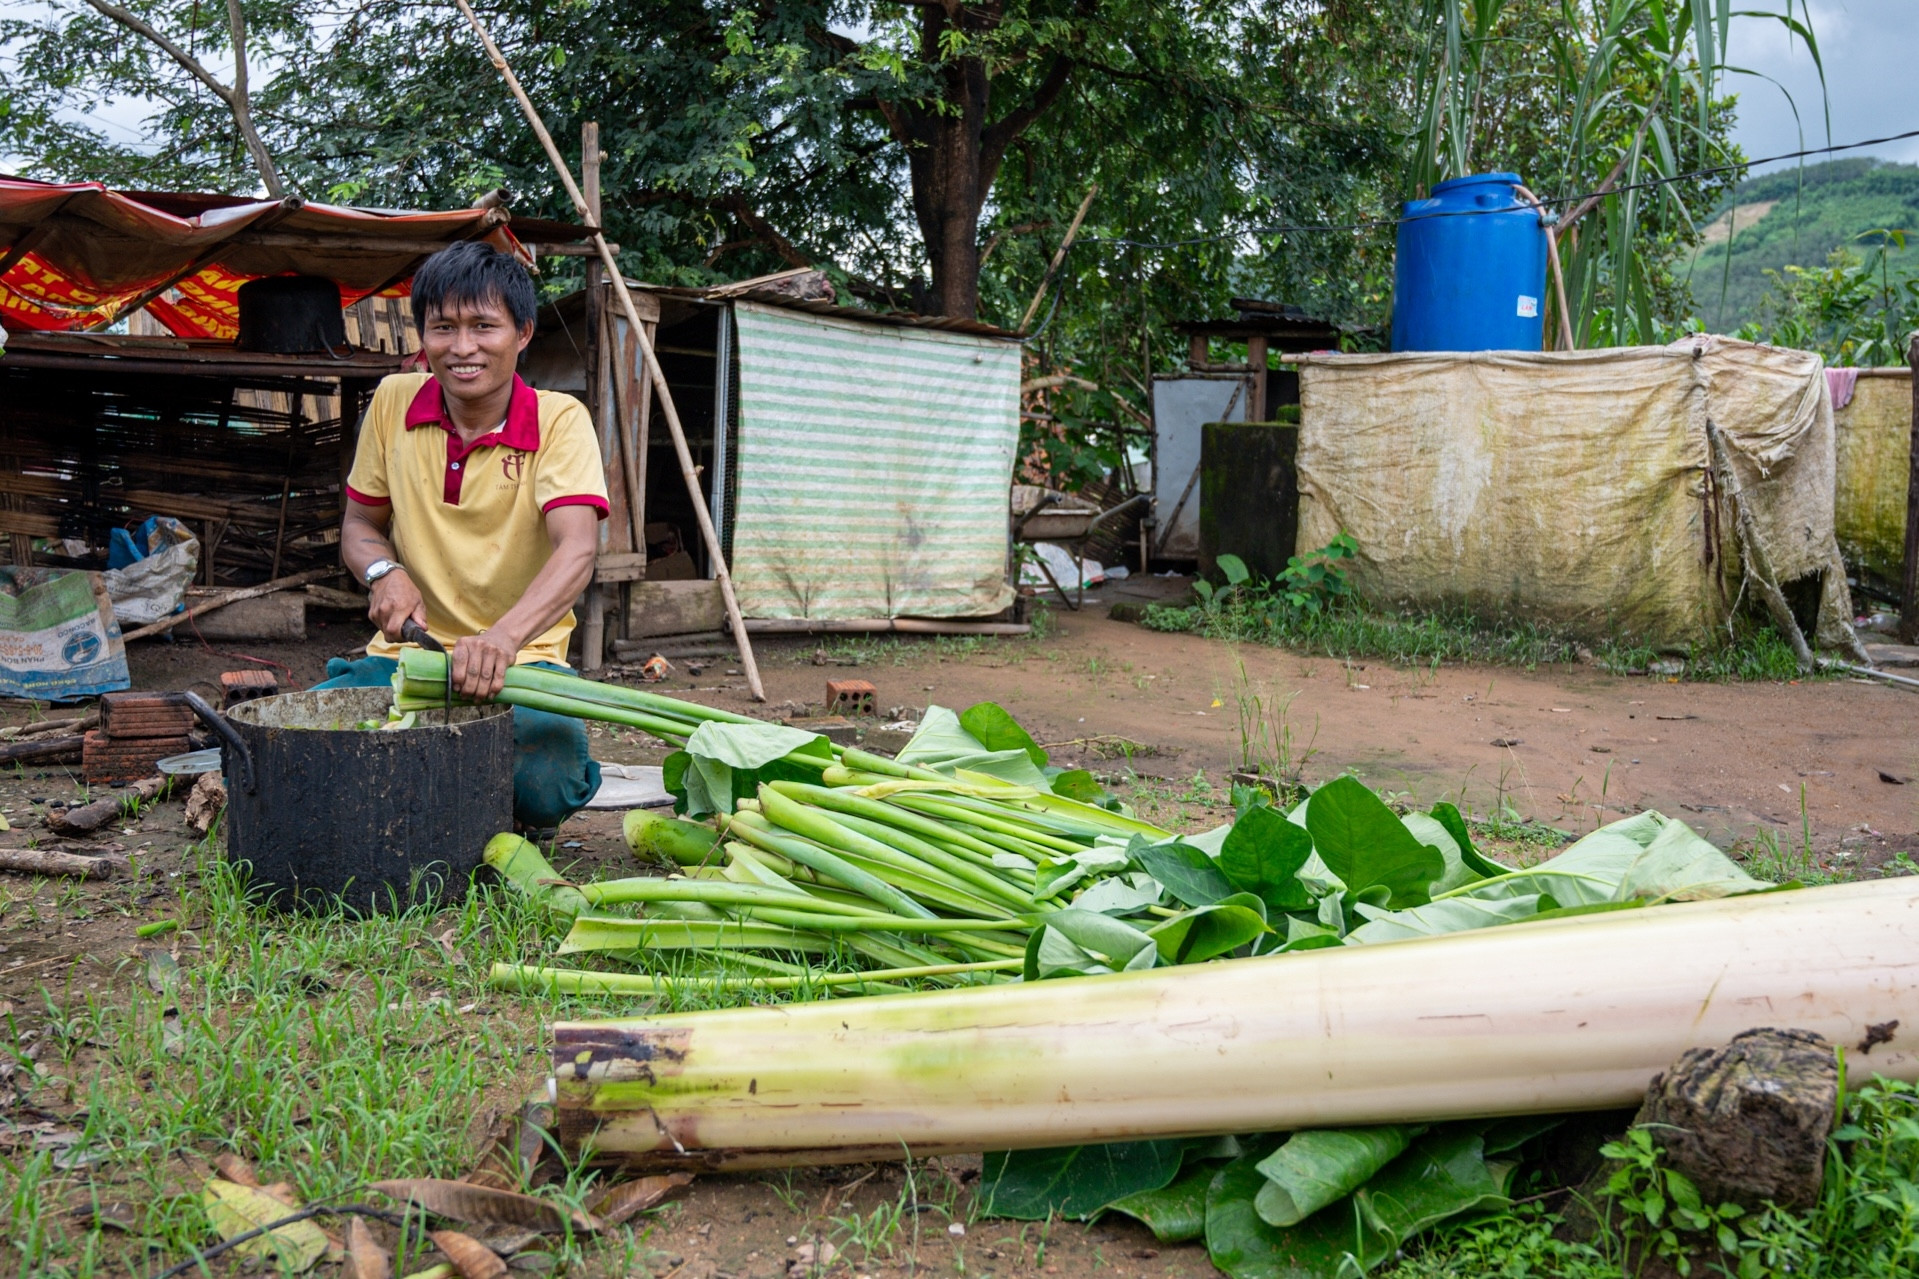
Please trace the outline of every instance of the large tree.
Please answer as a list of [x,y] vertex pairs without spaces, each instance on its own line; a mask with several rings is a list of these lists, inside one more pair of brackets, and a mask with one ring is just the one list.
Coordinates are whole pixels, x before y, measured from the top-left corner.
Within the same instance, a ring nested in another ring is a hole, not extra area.
[[[1143,230],[1275,209],[1286,200],[1288,170],[1311,175],[1289,211],[1304,218],[1339,212],[1321,200],[1329,167],[1359,161],[1345,187],[1366,186],[1390,151],[1373,103],[1343,121],[1337,94],[1319,102],[1300,73],[1304,44],[1340,63],[1325,11],[1364,7],[1296,0],[1233,4],[1193,0],[929,0],[614,4],[500,0],[482,11],[559,137],[575,136],[581,119],[600,119],[606,146],[606,220],[642,272],[691,281],[801,263],[826,266],[871,300],[948,315],[980,315],[981,259],[998,242],[1003,263],[1026,270],[1020,236],[1052,241],[1091,181],[1103,184],[1093,223]],[[461,201],[501,182],[546,212],[565,212],[539,153],[452,9],[372,0],[341,15],[319,0],[246,0],[268,74],[252,91],[252,114],[290,188],[311,197],[403,204]],[[49,0],[49,18],[0,24],[19,69],[11,149],[64,176],[99,176],[134,184],[253,185],[233,124],[210,114],[214,95],[161,50],[76,0]],[[157,159],[55,110],[108,84],[165,104],[151,122]],[[124,0],[124,11],[191,48],[219,47],[227,37],[210,4],[184,0]],[[998,193],[1009,158],[1020,171],[1009,199]],[[989,318],[1017,319],[1011,302]]]

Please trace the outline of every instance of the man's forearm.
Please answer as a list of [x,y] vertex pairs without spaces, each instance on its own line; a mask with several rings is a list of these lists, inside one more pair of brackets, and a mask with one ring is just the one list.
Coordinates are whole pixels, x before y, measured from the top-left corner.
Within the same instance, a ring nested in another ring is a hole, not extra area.
[[371,519],[361,513],[351,504],[342,525],[341,548],[342,561],[355,577],[364,581],[367,568],[380,559],[394,559],[395,555],[385,531]]

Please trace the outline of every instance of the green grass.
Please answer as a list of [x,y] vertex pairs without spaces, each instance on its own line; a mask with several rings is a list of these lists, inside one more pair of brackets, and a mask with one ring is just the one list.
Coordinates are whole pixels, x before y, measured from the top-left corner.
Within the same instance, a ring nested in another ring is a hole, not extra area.
[[[1234,595],[1211,607],[1147,605],[1140,624],[1156,631],[1193,633],[1238,642],[1255,642],[1345,660],[1385,661],[1412,668],[1465,663],[1517,666],[1523,669],[1581,660],[1582,644],[1527,620],[1485,619],[1464,611],[1387,616],[1348,606],[1316,613],[1274,607],[1268,598],[1257,595]],[[1596,667],[1617,674],[1660,673],[1663,663],[1677,663],[1677,677],[1698,682],[1771,681],[1830,678],[1827,674],[1802,675],[1789,644],[1767,624],[1741,621],[1726,645],[1679,650],[1619,639],[1599,643],[1588,655]]]
[[[1692,1274],[1757,1279],[1873,1279],[1919,1272],[1919,1088],[1903,1082],[1874,1080],[1845,1097],[1842,1122],[1833,1132],[1820,1201],[1810,1212],[1794,1213],[1767,1206],[1731,1216],[1727,1251],[1712,1231],[1676,1229],[1676,1241],[1690,1256]],[[1468,1276],[1507,1279],[1613,1279],[1646,1271],[1642,1264],[1655,1229],[1604,1199],[1596,1206],[1601,1228],[1589,1242],[1568,1239],[1564,1214],[1554,1210],[1565,1196],[1550,1196],[1551,1203],[1524,1204],[1512,1214],[1448,1224],[1436,1229],[1413,1255],[1381,1274],[1391,1279],[1464,1279]]]
[[[258,911],[245,900],[239,876],[205,843],[172,915],[187,926],[144,951],[170,957],[164,943],[178,943],[177,962],[130,959],[112,982],[86,989],[75,974],[43,985],[41,1009],[15,1011],[5,1040],[26,1102],[71,1117],[80,1137],[66,1152],[19,1150],[0,1154],[0,1271],[64,1279],[154,1273],[215,1241],[199,1200],[207,1161],[226,1150],[252,1161],[264,1182],[287,1181],[307,1203],[361,1201],[371,1181],[416,1176],[460,1177],[477,1162],[473,1119],[486,1099],[506,1109],[518,1104],[516,1081],[546,1064],[528,1049],[545,1041],[539,1017],[632,1012],[633,1001],[555,1000],[532,1004],[491,994],[482,983],[489,962],[535,958],[550,951],[556,932],[512,889],[478,886],[460,908],[387,917],[285,916]],[[108,1200],[134,1205],[130,1231],[103,1230],[68,1210]],[[571,1169],[562,1179],[527,1191],[581,1207],[593,1191],[592,1178]],[[594,1242],[595,1250],[636,1248],[631,1230]],[[563,1262],[581,1257],[585,1240],[554,1241]],[[38,1032],[21,1038],[30,1018]]]

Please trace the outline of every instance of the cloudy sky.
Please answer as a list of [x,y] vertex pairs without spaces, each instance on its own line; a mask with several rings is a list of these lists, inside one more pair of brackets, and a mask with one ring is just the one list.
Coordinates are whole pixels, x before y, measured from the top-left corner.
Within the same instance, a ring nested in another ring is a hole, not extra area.
[[[1817,70],[1802,44],[1779,24],[1747,18],[1736,23],[1727,61],[1777,81],[1777,85],[1755,76],[1732,76],[1730,83],[1740,95],[1736,138],[1750,157],[1757,158],[1818,146],[1882,137],[1919,129],[1919,96],[1912,92],[1919,75],[1919,0],[1808,0],[1824,66],[1832,136],[1828,139]],[[1919,137],[1853,152],[1906,162],[1919,162]],[[1785,0],[1764,0],[1741,8],[1778,8]],[[1798,121],[1781,86],[1798,106]]]

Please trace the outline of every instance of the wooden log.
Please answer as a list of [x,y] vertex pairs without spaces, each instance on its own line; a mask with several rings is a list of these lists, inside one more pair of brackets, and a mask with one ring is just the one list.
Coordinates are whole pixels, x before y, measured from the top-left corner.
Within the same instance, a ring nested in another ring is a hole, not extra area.
[[276,592],[299,587],[331,577],[338,576],[342,571],[338,566],[326,566],[255,586],[227,592],[183,612],[175,614],[125,634],[122,640],[129,641],[144,638],[170,630],[184,622],[241,600],[256,598]]
[[319,585],[309,585],[304,588],[305,595],[323,608],[363,612],[369,607],[369,597],[348,591]]
[[[1691,1049],[1652,1082],[1633,1126],[1653,1126],[1665,1166],[1686,1174],[1708,1204],[1731,1203],[1756,1211],[1769,1202],[1802,1212],[1818,1202],[1828,1151],[1828,1140],[1839,1105],[1839,1068],[1833,1045],[1807,1031],[1768,1028],[1747,1031],[1722,1047]],[[1852,1069],[1862,1076],[1870,1072],[1871,1028],[1859,1044],[1846,1044]]]
[[210,640],[242,640],[296,642],[307,638],[306,609],[308,598],[303,591],[285,591],[266,597],[234,602],[213,615],[195,623],[201,637]]
[[41,737],[28,741],[13,742],[0,745],[0,763],[22,763],[30,761],[47,761],[66,756],[77,756],[84,745],[84,735],[73,734],[50,737]]
[[27,874],[72,876],[87,879],[103,879],[112,876],[113,862],[105,857],[86,856],[39,849],[0,849],[0,871]]
[[1895,1079],[1919,1080],[1919,1036],[1885,1027],[1919,1025],[1918,876],[1557,919],[1410,941],[1025,984],[555,1025],[554,1070],[560,1133],[570,1147],[591,1140],[595,1155],[658,1168],[745,1168],[919,1154],[1632,1107],[1654,1077],[1689,1048],[1719,1046],[1752,1026],[1783,1023],[1853,1046],[1881,1026],[1869,1070]]
[[36,723],[0,729],[0,741],[16,741],[53,733],[65,734],[80,733],[97,726],[100,718],[96,712],[80,716],[47,720]]
[[163,775],[153,775],[103,798],[84,805],[66,809],[49,811],[45,819],[46,825],[58,833],[75,835],[92,833],[125,815],[130,800],[139,803],[151,800],[167,791],[173,779]]

